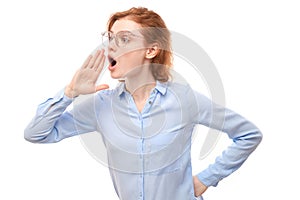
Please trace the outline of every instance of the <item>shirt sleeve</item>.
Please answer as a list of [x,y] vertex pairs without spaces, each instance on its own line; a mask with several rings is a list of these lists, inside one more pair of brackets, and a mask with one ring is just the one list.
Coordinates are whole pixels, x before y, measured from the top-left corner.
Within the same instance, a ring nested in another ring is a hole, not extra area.
[[88,115],[90,115],[89,111],[93,108],[90,101],[92,98],[81,103],[77,103],[75,108],[74,104],[72,111],[66,111],[67,108],[74,100],[64,95],[64,89],[59,92],[52,98],[50,98],[43,103],[38,106],[37,110],[35,115],[31,121],[27,126],[24,131],[24,137],[27,141],[35,143],[52,143],[60,141],[63,139],[80,134],[94,131],[96,126],[95,120]]
[[217,186],[218,182],[232,173],[238,169],[245,161],[248,157],[256,148],[262,140],[262,134],[258,128],[252,123],[247,119],[231,110],[224,107],[216,104],[202,94],[195,92],[195,95],[198,107],[196,110],[198,111],[195,118],[197,123],[223,132],[227,134],[232,141],[232,144],[227,147],[222,153],[221,155],[217,157],[214,163],[210,165],[204,170],[197,175],[200,181],[207,186]]

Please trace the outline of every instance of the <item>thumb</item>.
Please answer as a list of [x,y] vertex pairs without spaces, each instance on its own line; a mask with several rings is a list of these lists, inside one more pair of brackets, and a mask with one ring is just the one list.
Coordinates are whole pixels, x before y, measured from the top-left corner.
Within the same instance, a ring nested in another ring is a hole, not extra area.
[[103,84],[96,86],[95,90],[96,88],[96,92],[102,90],[108,89],[109,87],[110,86],[106,84]]

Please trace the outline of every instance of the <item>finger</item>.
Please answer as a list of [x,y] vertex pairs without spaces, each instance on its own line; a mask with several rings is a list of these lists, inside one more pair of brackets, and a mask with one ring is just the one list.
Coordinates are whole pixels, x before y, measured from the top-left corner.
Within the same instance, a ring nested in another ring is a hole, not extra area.
[[106,58],[104,54],[99,64],[97,69],[97,73],[99,73],[100,75],[100,73],[103,69],[105,62]]
[[108,89],[109,87],[110,86],[106,84],[102,84],[97,86],[96,87],[96,91],[105,90],[103,89]]
[[88,64],[88,68],[93,68],[95,61],[97,58],[100,52],[100,50],[97,50],[95,54],[93,55]]
[[101,50],[94,64],[94,66],[95,72],[101,65],[103,59],[104,61],[104,50]]
[[84,62],[82,66],[82,68],[86,68],[88,65],[88,64],[90,61],[92,57],[92,55],[89,55]]

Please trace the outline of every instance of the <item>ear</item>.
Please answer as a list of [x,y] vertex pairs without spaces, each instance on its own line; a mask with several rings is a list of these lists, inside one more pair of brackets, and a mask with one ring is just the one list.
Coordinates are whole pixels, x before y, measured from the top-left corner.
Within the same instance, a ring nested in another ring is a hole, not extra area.
[[150,45],[147,49],[145,57],[148,59],[153,59],[159,52],[160,51],[158,43],[154,43]]

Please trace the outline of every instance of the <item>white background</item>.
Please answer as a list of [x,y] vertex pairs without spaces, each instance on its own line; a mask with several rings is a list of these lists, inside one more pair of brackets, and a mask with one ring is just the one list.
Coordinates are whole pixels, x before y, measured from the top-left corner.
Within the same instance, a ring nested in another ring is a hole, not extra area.
[[[0,2],[0,72],[1,102],[0,106],[1,126],[0,153],[0,199],[29,199],[33,200],[72,199],[104,199],[117,200],[106,166],[99,163],[85,150],[78,137],[71,138],[56,144],[37,145],[26,142],[23,138],[23,131],[35,112],[37,105],[64,87],[70,80],[75,71],[89,54],[101,41],[100,34],[105,28],[108,17],[114,12],[124,10],[134,6],[145,6],[159,13],[170,29],[183,34],[198,43],[208,54],[215,64],[222,79],[225,90],[227,106],[248,118],[260,128],[264,135],[263,142],[239,170],[219,183],[218,187],[208,189],[204,196],[206,200],[225,199],[237,200],[270,199],[300,199],[298,186],[299,177],[299,106],[299,74],[297,70],[300,66],[300,32],[299,28],[300,8],[296,0],[272,1],[263,0],[243,1],[239,0],[219,1],[189,1],[113,0],[104,2],[93,0],[55,0],[49,1],[27,0],[12,0]],[[205,160],[197,160],[199,149],[194,142],[193,148],[194,172],[198,172],[208,164],[229,143],[223,135],[215,149]]]

